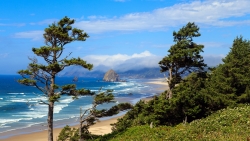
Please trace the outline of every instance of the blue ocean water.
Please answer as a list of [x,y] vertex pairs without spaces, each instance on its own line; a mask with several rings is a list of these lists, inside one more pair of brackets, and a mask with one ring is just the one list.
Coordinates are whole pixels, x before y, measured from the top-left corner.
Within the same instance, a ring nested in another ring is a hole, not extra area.
[[[25,86],[17,83],[17,79],[21,77],[17,75],[0,75],[0,133],[6,132],[33,126],[37,125],[41,126],[46,125],[47,117],[47,105],[38,104],[40,100],[46,100],[47,99],[39,90],[34,87]],[[137,102],[140,98],[152,96],[156,94],[155,88],[143,82],[147,80],[129,80],[126,82],[108,82],[98,81],[102,78],[78,78],[78,82],[75,82],[78,88],[84,88],[89,89],[93,91],[98,91],[102,86],[102,90],[113,89],[114,91],[113,93],[117,101],[120,102],[129,101],[133,103]],[[69,96],[62,96],[59,101],[60,102],[55,103],[54,116],[55,126],[64,120],[76,121],[79,114],[79,107],[86,109],[90,107],[93,99],[91,96],[83,96],[76,100],[74,100]],[[58,77],[56,81],[58,85],[72,84],[73,78],[67,77]],[[101,109],[102,108],[106,108],[113,105],[102,105]]]

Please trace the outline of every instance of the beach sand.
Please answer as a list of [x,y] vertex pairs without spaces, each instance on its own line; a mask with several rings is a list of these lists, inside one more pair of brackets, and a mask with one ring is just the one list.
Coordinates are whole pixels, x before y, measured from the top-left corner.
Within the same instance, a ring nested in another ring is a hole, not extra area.
[[[155,95],[158,95],[168,89],[168,85],[166,81],[167,80],[163,78],[159,78],[157,79],[149,79],[149,81],[145,83],[147,83],[153,85],[157,85],[158,87],[157,86],[156,91],[159,93]],[[149,97],[141,99],[146,102],[147,102],[153,99],[153,97]]]
[[160,79],[149,79],[149,81],[145,83],[151,84],[158,85],[160,86],[156,89],[163,92],[164,91],[168,89],[168,85],[166,81],[166,79],[162,78],[158,78]]
[[[46,141],[48,136],[47,135],[47,131],[40,131],[42,132],[37,132],[26,134],[19,135],[4,139],[0,139],[2,141]],[[105,120],[98,122],[94,125],[90,127],[89,131],[94,134],[101,135],[108,134],[106,133],[111,133],[111,124],[116,122],[118,118],[120,118],[123,116],[118,116],[120,117],[116,117],[106,120]],[[62,129],[63,128],[55,128],[54,131],[54,141],[56,141],[57,138],[59,134]],[[77,126],[73,126],[71,127],[78,128],[78,126]]]
[[[25,134],[18,135],[3,139],[0,139],[0,141],[44,141],[48,140],[47,137],[47,130],[43,130],[43,131],[36,132]],[[98,122],[94,125],[90,127],[89,131],[94,134],[101,135],[108,134],[106,133],[111,133],[111,126],[110,124],[117,122],[117,119],[123,117],[121,116],[117,117],[115,117],[105,120]],[[163,78],[159,79],[149,79],[148,83],[147,81],[146,83],[154,85],[158,85],[157,90],[157,91],[161,92],[165,91],[168,87],[167,83],[165,82]],[[54,140],[56,141],[57,138],[62,128],[55,128],[54,131]],[[143,100],[147,101],[152,99],[152,97],[148,97],[150,98],[144,98]],[[70,127],[78,128],[78,126],[72,126]]]

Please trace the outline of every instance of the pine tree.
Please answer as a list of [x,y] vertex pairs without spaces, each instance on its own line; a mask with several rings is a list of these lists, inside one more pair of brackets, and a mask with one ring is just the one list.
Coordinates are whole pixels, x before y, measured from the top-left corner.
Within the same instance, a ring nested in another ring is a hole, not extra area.
[[96,107],[106,103],[110,103],[115,102],[113,94],[112,95],[113,90],[106,90],[105,92],[101,92],[98,94],[94,95],[94,99],[91,107],[92,108],[86,109],[83,113],[81,108],[80,110],[80,126],[78,130],[72,129],[68,126],[64,127],[64,128],[60,133],[58,137],[58,141],[71,140],[77,140],[81,141],[91,139],[96,135],[92,135],[89,131],[89,127],[99,121],[99,118],[103,117],[112,116],[119,113],[121,111],[127,110],[132,108],[133,106],[129,103],[120,103],[108,109],[101,109]]
[[209,76],[209,74],[201,75],[198,73],[191,73],[190,75],[185,78],[184,79],[181,83],[173,89],[173,92],[175,96],[171,99],[171,104],[175,107],[174,112],[175,110],[176,115],[182,115],[179,117],[183,120],[185,119],[189,122],[195,119],[199,119],[207,116],[213,112],[213,110],[218,110],[213,108],[218,104],[218,101],[216,101],[216,97],[214,97],[208,93],[204,90],[206,87],[206,83]]
[[93,65],[88,63],[80,58],[74,58],[68,59],[69,56],[62,58],[62,54],[66,45],[75,41],[85,41],[89,36],[82,29],[72,28],[72,24],[75,22],[66,16],[57,23],[54,23],[45,29],[43,36],[45,40],[45,46],[38,48],[32,48],[33,53],[38,56],[43,58],[45,62],[44,64],[38,62],[37,58],[30,58],[31,62],[26,70],[20,70],[18,73],[24,78],[17,81],[20,83],[29,86],[34,86],[38,89],[47,97],[47,101],[40,101],[40,103],[48,105],[48,116],[47,120],[48,124],[48,141],[53,141],[53,121],[54,103],[59,101],[61,95],[65,94],[70,95],[76,97],[79,95],[90,95],[94,94],[87,90],[83,89],[77,90],[75,84],[71,84],[63,86],[58,86],[55,81],[57,74],[63,70],[66,67],[73,65],[77,65],[89,70],[92,70]]
[[214,71],[212,71],[211,79],[209,84],[210,90],[210,92],[216,94],[223,95],[225,99],[231,100],[231,104],[236,103],[246,102],[246,101],[250,102],[250,100],[248,94],[248,89],[250,82],[250,71],[249,73],[250,65],[250,41],[244,40],[243,37],[237,37],[233,42],[233,44],[230,51],[227,56],[223,59],[223,64],[219,65]]
[[160,61],[159,64],[161,68],[161,72],[165,72],[168,71],[168,80],[167,80],[169,87],[169,89],[166,97],[168,98],[172,98],[172,90],[175,86],[177,84],[181,81],[183,76],[188,74],[192,72],[203,72],[206,65],[204,62],[203,58],[200,54],[200,52],[204,52],[203,51],[204,46],[196,44],[193,40],[194,37],[198,37],[200,36],[199,29],[194,23],[188,23],[187,25],[183,27],[177,32],[173,31],[174,42],[177,44],[172,45],[170,49],[168,50],[169,54]]

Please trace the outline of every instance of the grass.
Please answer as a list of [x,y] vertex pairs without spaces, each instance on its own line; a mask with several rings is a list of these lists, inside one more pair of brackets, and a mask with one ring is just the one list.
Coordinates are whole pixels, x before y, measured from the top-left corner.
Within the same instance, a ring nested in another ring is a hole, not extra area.
[[245,106],[233,108],[229,108],[221,110],[203,119],[196,120],[190,123],[185,124],[180,124],[174,127],[164,126],[155,127],[151,129],[149,125],[137,126],[130,128],[123,132],[118,133],[114,133],[106,135],[98,139],[99,140],[123,141],[159,141],[163,140],[178,141],[192,141],[196,140],[203,141],[223,141],[227,140],[228,141],[243,141],[250,140],[250,105],[245,105]]

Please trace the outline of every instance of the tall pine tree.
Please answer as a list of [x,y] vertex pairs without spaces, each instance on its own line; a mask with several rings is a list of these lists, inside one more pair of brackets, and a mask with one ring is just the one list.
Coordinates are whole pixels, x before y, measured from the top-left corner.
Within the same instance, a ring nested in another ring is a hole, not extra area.
[[34,86],[38,89],[47,97],[47,101],[40,101],[41,104],[46,104],[48,107],[48,116],[47,120],[48,124],[48,141],[53,141],[53,121],[54,103],[58,101],[61,95],[65,94],[74,96],[83,95],[89,95],[94,94],[87,90],[83,89],[77,90],[76,85],[72,84],[67,85],[63,86],[58,86],[56,83],[56,75],[60,72],[66,67],[73,65],[77,65],[89,70],[92,70],[93,65],[88,63],[80,58],[74,58],[68,59],[69,56],[62,58],[62,54],[64,50],[66,45],[75,41],[85,41],[89,36],[82,29],[72,28],[72,24],[74,24],[74,20],[69,19],[68,17],[65,17],[58,22],[59,23],[54,23],[45,29],[43,36],[45,40],[45,46],[38,48],[32,48],[33,53],[38,56],[43,58],[45,62],[44,64],[38,63],[37,59],[30,58],[31,62],[26,70],[20,70],[18,73],[24,78],[17,81],[20,83],[29,86]]
[[250,41],[244,40],[243,37],[237,37],[233,42],[233,44],[230,51],[227,56],[223,59],[223,64],[219,65],[212,73],[211,78],[209,84],[210,92],[216,94],[223,95],[225,99],[227,99],[234,103],[250,102],[249,90],[248,90],[250,82]]
[[199,37],[200,35],[198,26],[195,25],[195,23],[188,23],[187,25],[183,27],[177,32],[173,31],[174,42],[177,44],[172,45],[168,51],[170,53],[160,61],[159,64],[161,68],[161,72],[165,72],[168,71],[168,81],[169,89],[166,97],[168,98],[172,98],[172,90],[175,86],[177,84],[181,81],[183,76],[188,74],[192,72],[203,72],[206,65],[204,62],[203,58],[200,54],[200,52],[204,52],[203,51],[204,46],[202,45],[196,44],[193,40],[194,37]]

